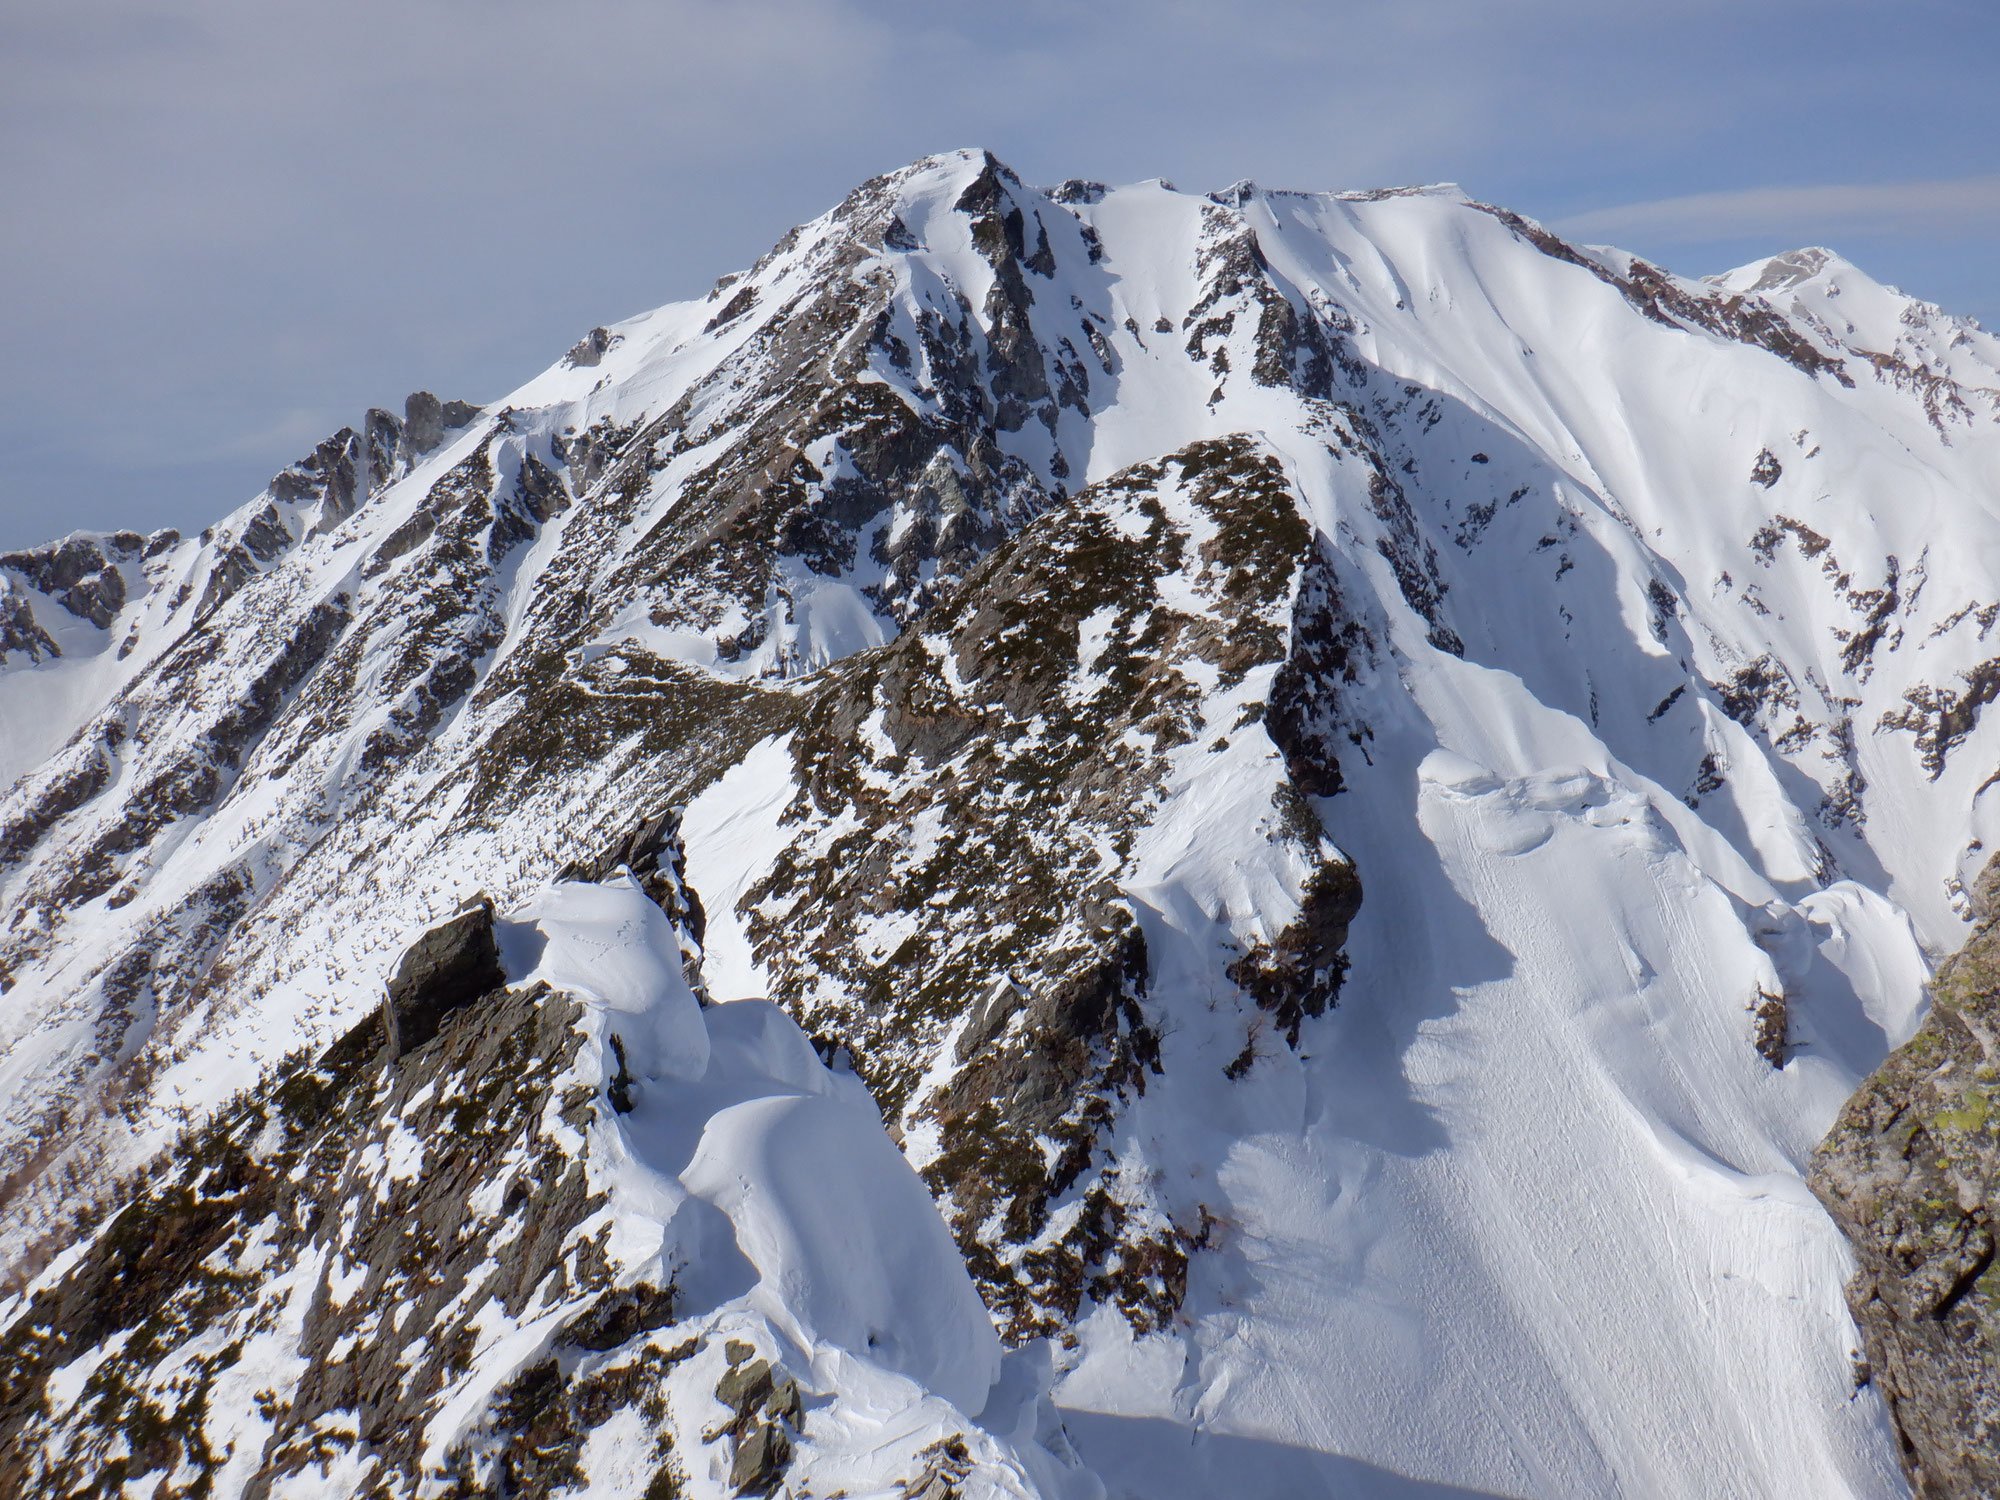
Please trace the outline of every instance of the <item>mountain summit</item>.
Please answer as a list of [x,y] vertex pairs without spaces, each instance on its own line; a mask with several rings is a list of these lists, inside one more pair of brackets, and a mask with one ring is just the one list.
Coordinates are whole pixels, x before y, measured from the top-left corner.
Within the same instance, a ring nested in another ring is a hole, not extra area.
[[1806,1183],[1815,1148],[1866,1078],[1920,1034],[1932,965],[1966,939],[2000,781],[2000,341],[1815,250],[1696,282],[1441,188],[1326,194],[1065,183],[1043,191],[977,150],[878,177],[700,298],[589,331],[548,370],[484,409],[421,394],[341,431],[199,537],[80,534],[0,560],[0,1242],[0,1488],[50,1495],[1122,1496],[1979,1494],[1948,1459],[1986,1409],[1992,1248],[1977,964],[1960,961],[1939,1140],[1970,1164],[1917,1232],[1867,1240],[1905,1184],[1870,1156],[1909,1091],[1891,1092],[1816,1180],[1865,1256],[1849,1311],[1854,1252]]

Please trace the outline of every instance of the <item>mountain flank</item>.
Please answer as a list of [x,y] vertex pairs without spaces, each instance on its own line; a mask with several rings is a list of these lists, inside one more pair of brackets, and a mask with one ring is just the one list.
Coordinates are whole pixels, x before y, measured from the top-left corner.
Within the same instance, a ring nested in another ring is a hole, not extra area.
[[878,177],[701,296],[590,330],[541,374],[484,407],[419,394],[343,429],[201,533],[75,535],[0,558],[0,1471],[36,1493],[189,1496],[1110,1496],[1975,1494],[1992,1422],[1984,1014],[2000,680],[2000,340],[1814,249],[1695,281],[1439,186],[1351,193],[1027,183],[989,153],[965,150]]

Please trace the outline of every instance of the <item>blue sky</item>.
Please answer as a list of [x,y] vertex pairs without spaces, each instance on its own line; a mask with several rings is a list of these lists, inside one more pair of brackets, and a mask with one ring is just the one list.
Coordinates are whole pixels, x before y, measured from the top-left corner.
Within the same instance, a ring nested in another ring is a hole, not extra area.
[[2000,6],[1955,0],[1623,4],[1574,0],[1175,3],[1018,1],[1005,7],[875,0],[351,0],[313,7],[290,0],[10,0],[0,11],[0,272],[0,547],[89,527],[200,529],[334,429],[417,388],[485,402],[542,368],[589,326],[699,292],[867,177],[934,150],[984,144],[1032,180],[1169,178],[1189,189],[1250,177],[1273,186],[1338,189],[1446,179],[1587,239],[1619,244],[1696,275],[1805,243],[1829,243],[1884,280],[2000,327],[2000,138],[1993,126]]

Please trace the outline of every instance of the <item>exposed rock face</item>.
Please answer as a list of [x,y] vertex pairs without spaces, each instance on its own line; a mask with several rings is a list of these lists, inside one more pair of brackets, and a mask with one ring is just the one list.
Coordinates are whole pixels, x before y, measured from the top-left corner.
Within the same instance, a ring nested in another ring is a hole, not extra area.
[[1811,1186],[1845,1231],[1860,1264],[1847,1294],[1865,1343],[1869,1379],[1885,1398],[1902,1442],[1904,1469],[1921,1500],[1972,1500],[2000,1493],[2000,1268],[1994,1264],[2000,1217],[2000,902],[2000,857],[1988,864],[1974,892],[1975,933],[1937,975],[1930,1014],[1917,1034],[1864,1083],[1815,1157]]
[[[492,965],[493,915],[484,904],[423,935],[405,954],[391,983],[389,1044],[371,1018],[309,1061],[295,1056],[196,1133],[18,1309],[0,1339],[0,1489],[79,1500],[132,1486],[159,1497],[273,1499],[333,1487],[387,1500],[485,1495],[672,1500],[704,1472],[740,1495],[768,1495],[791,1477],[809,1428],[804,1392],[753,1315],[714,1304],[756,1277],[743,1253],[765,1253],[747,1218],[736,1230],[671,1180],[687,1151],[656,1157],[634,1209],[627,1165],[637,1143],[608,1122],[626,1077],[624,1047],[612,1036],[620,1077],[610,1080],[589,1004],[538,981],[509,987]],[[728,1102],[759,1085],[782,1108],[834,1082],[800,1061],[806,1039],[759,1001],[721,1021],[736,1050],[711,1088]],[[910,1387],[900,1470],[876,1435],[862,1445],[868,1470],[926,1483],[941,1400]],[[849,1394],[840,1356],[818,1343],[811,1398],[837,1436],[851,1416],[826,1410]],[[870,1130],[919,1207],[929,1206],[865,1103],[829,1114],[821,1094],[821,1123]],[[656,814],[613,846],[644,863],[679,846],[674,818]],[[1019,1469],[989,1438],[977,1464],[958,1417],[943,1424],[961,1477]],[[638,957],[629,923],[568,953],[614,964]],[[859,1384],[871,1417],[899,1393],[879,1369]],[[992,1335],[940,1228],[935,1241],[989,1343]],[[654,1108],[658,1122],[700,1110],[700,1091]],[[824,1429],[807,1468],[843,1457]],[[865,1216],[881,1208],[865,1197],[826,1208]],[[697,1133],[708,1150],[727,1106]],[[754,1211],[768,1214],[769,1181],[759,1180]],[[669,1218],[646,1217],[666,1188]],[[866,1287],[870,1266],[837,1268]],[[683,1274],[701,1301],[684,1306]]]
[[[146,1474],[183,1476],[174,1494],[204,1494],[226,1472],[231,1492],[259,1499],[295,1494],[304,1477],[357,1447],[373,1456],[382,1493],[407,1494],[420,1476],[425,1419],[467,1371],[484,1322],[527,1319],[531,1301],[584,1295],[574,1319],[578,1349],[617,1348],[670,1321],[671,1297],[651,1288],[614,1289],[598,1245],[571,1232],[603,1206],[587,1190],[574,1127],[592,1110],[592,1097],[551,1092],[576,1058],[575,1005],[544,988],[490,991],[469,1009],[464,990],[479,979],[479,938],[491,949],[490,912],[476,912],[419,942],[397,976],[404,1010],[434,1019],[435,1034],[393,1051],[372,1018],[309,1062],[298,1058],[184,1144],[164,1176],[119,1213],[78,1263],[8,1329],[0,1401],[0,1488],[20,1495],[83,1496]],[[589,1429],[541,1427],[536,1442],[504,1447],[557,1397],[584,1399],[564,1375],[540,1402],[502,1394],[492,1417],[504,1493],[544,1493]],[[248,1424],[225,1441],[233,1369],[295,1339],[302,1366],[240,1413]],[[118,1352],[97,1364],[85,1399],[51,1408],[46,1382],[67,1363],[106,1344]],[[652,1397],[650,1382],[627,1375],[592,1392],[597,1421]],[[366,1166],[372,1155],[415,1147],[421,1167],[380,1180]],[[413,1359],[397,1327],[424,1329],[424,1352]]]
[[1228,973],[1280,1027],[1290,1046],[1298,1047],[1304,1020],[1321,1016],[1334,1003],[1348,965],[1344,950],[1348,929],[1361,908],[1362,884],[1352,865],[1331,860],[1316,870],[1304,889],[1299,916],[1268,946],[1259,944],[1229,966]]
[[33,588],[51,597],[72,615],[106,629],[126,603],[127,584],[119,565],[136,562],[144,556],[148,540],[136,533],[122,532],[103,537],[75,536],[48,547],[0,555],[0,567],[16,572]]
[[0,589],[0,660],[12,653],[19,653],[32,663],[58,657],[62,654],[56,643],[40,625],[27,599],[10,588]]
[[706,917],[699,896],[685,880],[687,852],[681,836],[679,815],[674,809],[664,809],[643,817],[629,831],[613,840],[594,857],[569,863],[557,872],[556,879],[597,882],[607,879],[622,869],[629,872],[684,936],[684,961],[698,994],[701,947],[706,931]]
[[444,1017],[505,983],[494,936],[492,902],[482,898],[453,919],[426,932],[406,953],[389,983],[382,1013],[390,1057],[416,1049],[436,1035]]
[[[1204,1233],[1198,1210],[1164,1211],[1117,1172],[1105,1131],[1160,1067],[1146,935],[1120,884],[1131,877],[1135,844],[1174,784],[1173,755],[1205,739],[1226,754],[1231,736],[1269,747],[1267,710],[1248,685],[1277,673],[1293,756],[1256,774],[1249,815],[1308,870],[1306,909],[1270,950],[1252,951],[1228,977],[1296,1043],[1303,1017],[1323,1014],[1340,985],[1340,945],[1360,895],[1351,867],[1322,853],[1318,821],[1289,767],[1319,791],[1340,785],[1329,742],[1343,676],[1325,654],[1344,638],[1327,592],[1298,586],[1316,548],[1280,462],[1248,437],[1210,441],[1107,479],[1000,545],[956,596],[885,650],[862,657],[813,696],[792,743],[801,796],[773,871],[747,893],[753,939],[780,996],[827,1045],[842,1047],[904,1129],[937,1131],[937,1156],[925,1164],[994,1308],[1016,1338],[1057,1330],[1090,1299],[1119,1305],[1142,1333],[1171,1321],[1184,1286],[1187,1251]],[[936,1048],[950,1038],[959,1073],[934,1094],[919,1086]],[[1327,634],[1290,629],[1294,599]],[[1345,637],[1365,653],[1365,630]]]
[[413,392],[406,400],[405,412],[397,439],[401,450],[395,455],[406,463],[434,451],[442,442],[447,432],[463,428],[479,415],[479,408],[460,401],[443,402],[429,391]]
[[616,337],[602,326],[593,329],[571,349],[564,359],[570,367],[593,368],[601,364],[604,355],[612,346]]

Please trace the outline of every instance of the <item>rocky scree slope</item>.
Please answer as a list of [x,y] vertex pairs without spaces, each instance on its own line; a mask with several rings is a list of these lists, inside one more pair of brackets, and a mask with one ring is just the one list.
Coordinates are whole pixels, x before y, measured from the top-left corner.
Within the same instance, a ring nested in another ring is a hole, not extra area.
[[835,1070],[866,1085],[1009,1342],[1045,1353],[1066,1428],[1101,1474],[1147,1493],[1388,1491],[1405,1479],[1493,1493],[1896,1494],[1901,1413],[1854,1386],[1844,1247],[1801,1181],[1809,1152],[1862,1078],[1916,1027],[1930,956],[1956,947],[1992,810],[1998,347],[1991,337],[1813,250],[1696,283],[1440,189],[1337,195],[1070,183],[1043,193],[976,151],[930,159],[867,185],[704,298],[593,331],[547,372],[483,411],[421,398],[335,438],[201,538],[79,537],[0,560],[0,691],[13,784],[0,802],[0,1210],[19,1317],[113,1224],[133,1179],[287,1055],[315,1056],[371,1013],[409,940],[479,893],[512,910],[660,806],[683,807],[689,878],[705,910],[696,980],[716,1002],[776,999]]

